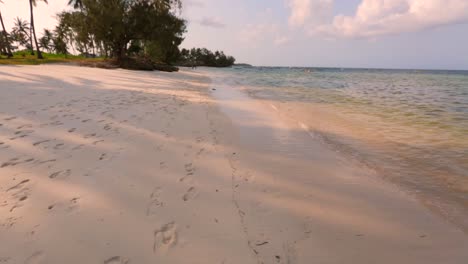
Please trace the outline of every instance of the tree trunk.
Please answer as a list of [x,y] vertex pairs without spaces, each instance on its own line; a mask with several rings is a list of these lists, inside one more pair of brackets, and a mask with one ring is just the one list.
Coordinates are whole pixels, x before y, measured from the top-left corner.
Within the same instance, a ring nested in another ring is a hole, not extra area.
[[[35,55],[34,50],[33,39],[32,28],[30,26],[29,32],[30,30],[29,34],[29,38],[30,44],[31,55]],[[28,36],[27,32],[26,35]]]
[[96,49],[95,44],[96,46],[94,39],[95,38],[92,38],[91,42],[92,48],[92,52],[94,57],[96,54]]
[[[38,44],[35,29],[34,22],[33,11],[33,7],[32,0],[29,0],[30,4],[31,21],[30,24],[34,38],[35,43],[37,52],[37,58],[39,59],[43,59],[43,57]],[[35,48],[33,47],[32,47],[33,49]]]
[[117,41],[119,42],[114,43],[113,47],[112,56],[114,58],[120,63],[126,56],[126,45],[122,44],[122,41]]
[[5,27],[1,13],[0,11],[0,20],[2,27],[3,31],[3,35],[5,40],[7,52],[8,59],[9,58],[13,57],[13,55],[11,51],[10,43],[8,38],[8,34],[5,28]]

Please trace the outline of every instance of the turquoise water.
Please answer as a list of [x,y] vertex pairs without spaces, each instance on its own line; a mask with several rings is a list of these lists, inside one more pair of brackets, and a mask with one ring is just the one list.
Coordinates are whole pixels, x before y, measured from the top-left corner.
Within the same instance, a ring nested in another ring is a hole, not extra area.
[[395,137],[413,136],[411,131],[416,130],[423,133],[420,137],[421,144],[429,143],[421,139],[424,138],[428,141],[450,144],[455,148],[461,143],[465,143],[468,139],[468,71],[432,71],[396,70],[333,69],[300,68],[237,68],[226,72],[240,85],[248,88],[251,93],[261,98],[285,101],[307,102],[324,104],[336,106],[347,112],[370,115],[381,118],[383,125],[391,124],[403,130],[400,134],[390,129],[389,133],[394,132]]
[[[460,211],[468,212],[468,71],[383,70],[369,69],[286,68],[261,67],[246,68],[212,69],[234,88],[244,89],[251,97],[276,103],[281,111],[307,125],[312,132],[322,135],[326,142],[335,148],[352,155],[375,169],[386,178],[416,193],[424,193],[425,202],[431,204],[450,218],[457,218]],[[322,115],[316,109],[324,109],[333,115]],[[341,118],[329,118],[335,114]]]
[[468,71],[431,71],[397,70],[322,69],[308,68],[243,68],[231,70],[242,74],[238,81],[253,88],[285,88],[285,90],[275,90],[263,93],[264,96],[280,96],[282,100],[293,100],[340,105],[349,104],[355,107],[360,107],[365,111],[370,111],[374,114],[387,118],[401,121],[413,125],[417,124],[440,128],[457,136],[465,136],[468,131]]

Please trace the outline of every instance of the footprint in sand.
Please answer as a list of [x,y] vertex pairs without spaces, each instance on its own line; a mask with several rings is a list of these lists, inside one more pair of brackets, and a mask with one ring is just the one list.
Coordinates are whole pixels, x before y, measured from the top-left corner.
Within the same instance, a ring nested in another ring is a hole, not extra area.
[[65,170],[57,171],[49,175],[49,178],[53,179],[58,178],[65,178],[71,175],[71,171],[72,170],[69,169]]
[[86,146],[83,144],[79,144],[81,145],[78,145],[72,148],[72,150],[78,150],[83,148],[84,147]]
[[112,129],[112,125],[111,127],[112,123],[108,123],[110,124],[106,124],[103,128],[104,130],[108,130]]
[[96,135],[96,133],[90,133],[92,134],[88,134],[84,136],[85,139],[93,137],[97,136]]
[[4,119],[5,121],[9,121],[13,120],[17,118],[16,116],[12,116]]
[[65,203],[61,202],[49,205],[48,208],[49,211],[64,211],[68,213],[70,213],[78,209],[79,207],[79,202],[80,198],[78,197],[76,197],[71,199]]
[[108,154],[104,153],[100,155],[102,156],[99,157],[100,162],[101,161],[107,158],[107,155]]
[[55,145],[54,148],[56,150],[62,149],[65,144],[63,143],[59,143]]
[[187,177],[188,176],[194,175],[195,168],[194,168],[192,163],[189,163],[184,165]]
[[23,134],[16,136],[8,139],[12,140],[17,140],[15,139],[27,137],[27,134]]
[[41,140],[43,141],[38,141],[34,143],[33,142],[33,146],[37,146],[44,143],[50,142],[50,140]]
[[177,244],[177,230],[175,222],[170,222],[155,230],[154,233],[154,237],[153,252],[157,252],[163,250],[167,250]]
[[17,184],[7,189],[6,192],[13,191],[11,190],[16,190],[21,188],[27,183],[31,180],[30,179],[26,179]]
[[18,125],[17,129],[30,128],[32,128],[32,124],[27,124],[19,126]]
[[189,164],[185,164],[184,167],[186,172],[186,176],[183,177],[178,180],[181,182],[182,182],[186,181],[189,177],[193,176],[195,172],[195,168],[194,168],[192,163],[187,163]]
[[199,157],[205,150],[205,148],[201,148],[197,153],[196,156]]
[[39,160],[35,161],[35,164],[40,165],[46,164],[48,163],[52,163],[57,161],[57,159],[51,159],[47,160]]
[[23,206],[23,202],[28,199],[29,193],[30,195],[30,189],[25,185],[31,180],[27,179],[26,179],[11,187],[6,190],[7,193],[11,193],[11,197],[15,200],[16,200],[15,204],[10,208],[10,212],[11,212],[16,209]]
[[19,160],[21,159],[17,157],[15,158],[13,158],[8,161],[1,164],[0,167],[1,168],[12,166],[15,166],[19,164],[27,163],[35,160],[33,159],[35,158],[27,158],[23,160]]
[[50,125],[56,126],[63,125],[63,122],[56,120],[58,121],[55,121],[48,124]]
[[193,186],[189,188],[183,196],[183,198],[182,196],[183,201],[188,201],[194,199],[197,195],[198,193],[195,187],[194,188]]
[[146,211],[147,216],[155,215],[157,213],[157,209],[162,206],[163,206],[163,202],[160,201],[161,189],[161,187],[155,187],[153,191],[150,196],[150,201],[147,207],[147,213]]
[[16,135],[23,135],[30,134],[34,132],[34,130],[19,130],[14,133]]
[[124,258],[120,256],[114,256],[107,259],[102,263],[107,264],[126,264],[130,263],[130,260],[126,258]]
[[24,263],[27,264],[37,264],[46,263],[45,260],[45,255],[43,251],[37,251],[34,253],[26,259]]
[[96,145],[100,143],[104,142],[104,140],[99,140],[95,141],[91,144]]
[[10,147],[4,143],[5,142],[0,142],[0,149],[4,149]]

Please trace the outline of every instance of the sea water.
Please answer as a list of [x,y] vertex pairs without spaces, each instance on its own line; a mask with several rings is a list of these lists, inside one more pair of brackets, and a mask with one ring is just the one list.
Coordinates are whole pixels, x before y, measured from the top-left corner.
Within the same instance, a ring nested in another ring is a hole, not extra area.
[[373,168],[383,177],[415,193],[428,204],[449,218],[459,218],[461,211],[468,211],[468,71],[403,70],[265,67],[236,67],[228,69],[208,70],[219,76],[234,89],[240,89],[250,96],[268,103],[272,106],[272,110],[301,124],[302,128],[322,139],[324,144]]

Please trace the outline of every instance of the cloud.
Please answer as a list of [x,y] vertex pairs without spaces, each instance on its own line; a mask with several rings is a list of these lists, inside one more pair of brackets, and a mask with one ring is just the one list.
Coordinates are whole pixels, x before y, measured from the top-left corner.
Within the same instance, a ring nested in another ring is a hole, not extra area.
[[290,26],[297,27],[302,26],[306,24],[314,24],[324,20],[326,18],[331,15],[332,8],[333,4],[333,0],[285,0],[287,7],[290,9],[291,13],[288,21]]
[[[338,37],[363,38],[371,38],[384,35],[398,34],[408,32],[414,32],[448,25],[468,22],[468,0],[362,0],[354,16],[338,15],[332,18],[331,22],[319,25],[308,25],[307,29],[310,33]],[[292,18],[294,13],[290,13]]]
[[278,31],[278,27],[276,24],[266,23],[260,23],[258,24],[248,24],[240,33],[240,40],[247,43],[256,43],[269,37],[269,35],[276,34]]
[[210,27],[218,28],[222,28],[226,27],[226,24],[223,23],[219,17],[203,17],[199,22],[200,25]]
[[289,36],[283,35],[283,31],[278,24],[270,23],[260,23],[258,24],[249,24],[241,31],[239,35],[239,39],[241,42],[249,44],[251,46],[257,46],[263,42],[272,43],[276,46],[281,46],[287,44],[292,40]]
[[252,23],[245,25],[243,29],[240,31],[238,39],[245,44],[247,44],[250,46],[257,46],[262,44],[267,45],[273,44],[276,46],[280,46],[289,43],[291,39],[290,36],[287,36],[287,31],[284,27],[279,24],[275,22],[273,10],[271,8],[267,8],[257,13],[256,17],[257,23]]

